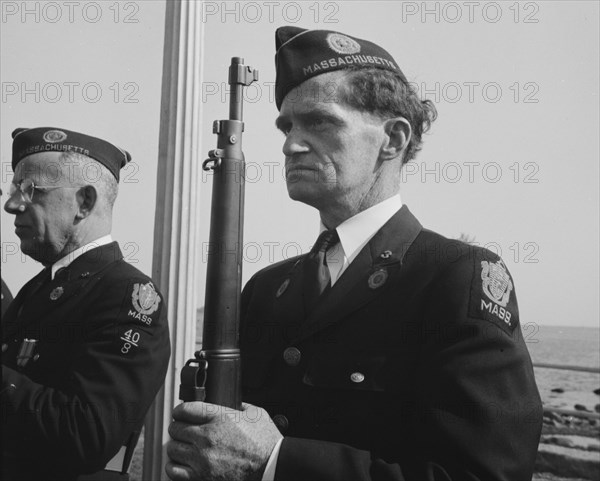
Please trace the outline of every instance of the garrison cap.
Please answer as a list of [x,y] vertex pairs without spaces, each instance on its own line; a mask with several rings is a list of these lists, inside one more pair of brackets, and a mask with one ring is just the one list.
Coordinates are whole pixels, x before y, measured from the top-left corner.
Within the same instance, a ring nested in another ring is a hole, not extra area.
[[84,134],[60,128],[49,127],[28,128],[19,128],[13,131],[12,167],[14,171],[21,160],[30,155],[43,152],[72,152],[82,154],[95,160],[106,167],[119,182],[119,170],[131,160],[130,154],[124,150],[104,140]]
[[405,82],[407,80],[394,59],[386,50],[371,42],[337,32],[325,30],[309,30],[291,26],[286,26],[276,29],[276,103],[279,110],[287,93],[305,81],[315,76],[333,71],[354,67],[379,68],[398,73]]

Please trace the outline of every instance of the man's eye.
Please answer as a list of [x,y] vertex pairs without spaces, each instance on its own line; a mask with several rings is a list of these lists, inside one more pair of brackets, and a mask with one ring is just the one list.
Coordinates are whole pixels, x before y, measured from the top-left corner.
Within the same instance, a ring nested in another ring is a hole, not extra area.
[[309,127],[313,129],[319,129],[323,128],[326,124],[325,120],[321,118],[314,118],[316,119],[312,119],[309,123]]

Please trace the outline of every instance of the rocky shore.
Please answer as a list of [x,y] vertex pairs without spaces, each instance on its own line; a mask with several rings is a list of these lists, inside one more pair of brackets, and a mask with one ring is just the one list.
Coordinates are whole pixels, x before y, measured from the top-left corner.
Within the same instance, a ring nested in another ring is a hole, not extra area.
[[533,479],[537,481],[595,481],[600,480],[600,420],[597,416],[600,405],[596,405],[594,411],[583,406],[575,405],[571,411],[546,408],[544,413],[542,433],[536,461],[536,474]]

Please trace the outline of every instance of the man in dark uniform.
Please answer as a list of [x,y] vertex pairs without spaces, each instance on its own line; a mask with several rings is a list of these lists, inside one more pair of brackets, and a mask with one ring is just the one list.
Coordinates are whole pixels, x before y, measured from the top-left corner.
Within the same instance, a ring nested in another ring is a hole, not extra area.
[[22,252],[43,264],[44,269],[20,290],[2,320],[2,397],[3,479],[44,480],[67,480],[108,467],[99,479],[116,479],[130,457],[146,413],[163,382],[170,354],[166,302],[148,277],[125,261],[117,243],[111,239],[112,209],[117,193],[120,168],[131,159],[128,153],[101,139],[63,129],[33,128],[14,131],[12,164],[14,175],[5,210],[15,216],[15,225]]
[[172,479],[235,479],[316,480],[385,479],[408,480],[531,480],[541,427],[541,404],[528,352],[522,336],[514,284],[504,262],[493,253],[425,230],[399,198],[401,165],[414,158],[436,113],[432,103],[420,100],[389,53],[370,42],[331,31],[310,31],[288,26],[277,30],[276,99],[280,111],[276,126],[287,136],[283,145],[289,196],[319,209],[322,232],[310,254],[287,260],[260,271],[248,283],[243,291],[241,349],[244,406],[239,416],[205,403],[184,403],[174,409],[167,472]]
[[[1,285],[0,311],[2,317],[3,317],[10,303],[12,302],[13,298],[12,294],[3,279],[0,279]],[[2,191],[0,188],[0,195],[2,195]]]

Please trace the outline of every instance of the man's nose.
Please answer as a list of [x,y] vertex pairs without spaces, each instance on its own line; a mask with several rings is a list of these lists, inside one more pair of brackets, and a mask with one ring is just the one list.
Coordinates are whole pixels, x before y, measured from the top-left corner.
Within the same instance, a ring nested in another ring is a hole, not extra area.
[[297,127],[293,127],[286,136],[282,149],[283,154],[287,157],[291,157],[295,154],[308,152],[310,149],[309,145],[304,137],[303,133],[301,129]]
[[16,192],[15,194],[9,196],[7,200],[4,205],[4,209],[7,213],[15,215],[20,212],[24,212],[26,207],[20,192]]

